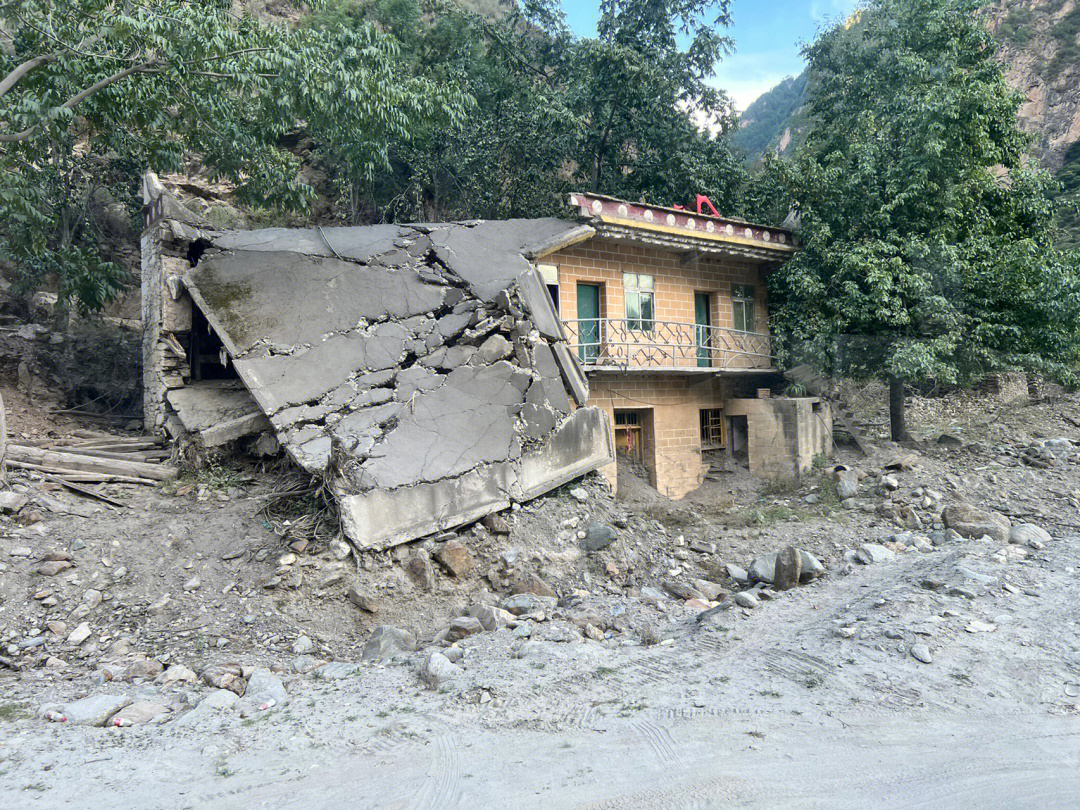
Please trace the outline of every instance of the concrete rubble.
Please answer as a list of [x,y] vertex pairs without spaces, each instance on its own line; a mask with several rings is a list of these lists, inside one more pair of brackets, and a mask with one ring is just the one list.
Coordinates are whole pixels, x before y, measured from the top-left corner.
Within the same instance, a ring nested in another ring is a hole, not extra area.
[[[381,549],[467,523],[535,497],[615,460],[610,426],[600,410],[584,407],[589,388],[541,277],[527,257],[591,233],[589,227],[554,219],[224,232],[169,220],[149,224],[160,231],[162,243],[182,235],[190,263],[180,280],[168,248],[144,242],[144,314],[147,294],[161,298],[163,313],[148,329],[146,386],[168,388],[164,398],[148,390],[147,402],[213,447],[268,427],[300,468],[331,481],[347,537],[360,548]],[[183,345],[165,326],[190,324],[196,308],[205,318],[241,382],[185,385],[173,370]],[[182,208],[174,201],[148,209],[182,217]],[[147,195],[169,195],[148,174]],[[156,377],[153,364],[168,354],[170,361]],[[148,410],[155,423],[167,421]]]

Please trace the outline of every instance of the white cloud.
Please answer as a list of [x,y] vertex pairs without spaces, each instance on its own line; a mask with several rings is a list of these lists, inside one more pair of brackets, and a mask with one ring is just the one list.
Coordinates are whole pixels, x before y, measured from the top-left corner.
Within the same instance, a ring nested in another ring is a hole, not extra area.
[[805,63],[794,49],[732,55],[717,65],[713,83],[731,96],[737,109],[741,112],[761,95],[771,89],[788,76],[799,75]]

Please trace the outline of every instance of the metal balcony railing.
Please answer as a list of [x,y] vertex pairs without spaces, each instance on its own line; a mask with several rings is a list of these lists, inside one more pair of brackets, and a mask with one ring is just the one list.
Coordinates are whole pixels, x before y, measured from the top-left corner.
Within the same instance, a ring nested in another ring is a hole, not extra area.
[[650,369],[769,369],[773,367],[769,334],[744,332],[727,328],[666,321],[629,321],[625,319],[602,318],[564,321],[570,344],[583,364],[588,367],[604,367],[609,366]]

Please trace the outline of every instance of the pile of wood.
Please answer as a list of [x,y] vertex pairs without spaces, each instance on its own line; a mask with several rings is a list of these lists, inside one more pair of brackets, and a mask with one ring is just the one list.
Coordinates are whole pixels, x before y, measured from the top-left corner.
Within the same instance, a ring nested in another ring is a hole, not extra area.
[[154,485],[176,478],[179,474],[178,468],[166,463],[172,453],[161,438],[143,436],[129,437],[76,429],[69,438],[26,441],[22,443],[8,442],[6,450],[6,465],[11,468],[34,471],[75,491],[110,502],[115,502],[84,485],[114,482],[133,484]]

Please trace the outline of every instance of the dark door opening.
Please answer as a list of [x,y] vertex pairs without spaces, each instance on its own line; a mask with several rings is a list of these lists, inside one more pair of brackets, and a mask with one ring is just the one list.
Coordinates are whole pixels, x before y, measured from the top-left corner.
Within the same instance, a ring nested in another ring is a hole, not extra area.
[[698,367],[706,368],[711,367],[712,363],[710,350],[711,326],[711,296],[707,293],[695,293],[695,314],[697,353],[697,363]]
[[192,325],[188,355],[192,381],[234,379],[239,377],[230,361],[221,341],[211,328],[206,318],[197,306],[192,306]]

